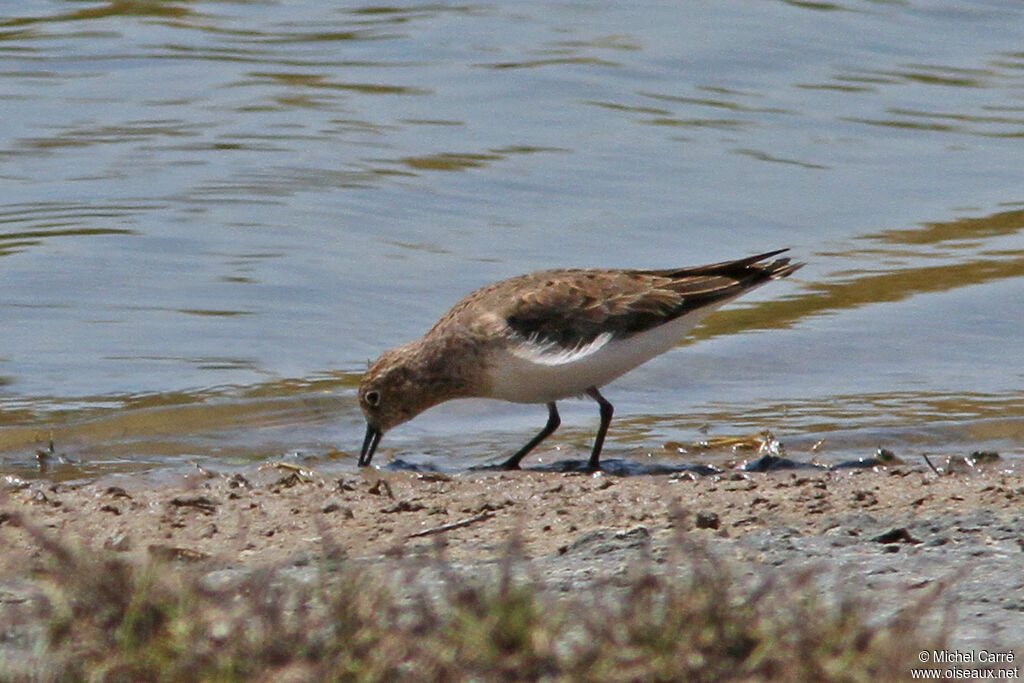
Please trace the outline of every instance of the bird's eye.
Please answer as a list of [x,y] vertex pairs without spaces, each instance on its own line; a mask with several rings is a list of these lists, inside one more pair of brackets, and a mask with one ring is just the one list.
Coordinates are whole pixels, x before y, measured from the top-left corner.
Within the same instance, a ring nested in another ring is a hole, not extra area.
[[364,397],[367,404],[372,407],[375,407],[379,405],[381,398],[380,392],[374,390],[366,393]]

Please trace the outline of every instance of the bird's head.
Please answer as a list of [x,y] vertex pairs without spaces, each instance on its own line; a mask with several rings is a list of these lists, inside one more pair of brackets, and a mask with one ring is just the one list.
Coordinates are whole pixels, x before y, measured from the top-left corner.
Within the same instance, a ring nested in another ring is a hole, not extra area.
[[428,408],[446,399],[442,389],[444,382],[434,375],[416,352],[414,345],[407,345],[387,352],[374,362],[362,378],[358,392],[358,402],[368,424],[359,459],[359,466],[369,465],[379,441],[386,431],[411,419]]

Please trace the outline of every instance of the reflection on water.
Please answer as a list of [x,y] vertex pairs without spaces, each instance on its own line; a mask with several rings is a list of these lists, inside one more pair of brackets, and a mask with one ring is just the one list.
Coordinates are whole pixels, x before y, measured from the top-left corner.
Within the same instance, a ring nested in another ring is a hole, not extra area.
[[[717,313],[690,336],[690,342],[720,334],[728,334],[750,329],[792,326],[814,315],[835,314],[840,310],[908,299],[923,293],[948,291],[979,284],[1024,278],[1024,249],[977,248],[981,246],[998,247],[995,238],[1014,238],[1019,241],[1024,234],[1024,211],[1017,210],[999,213],[983,218],[963,218],[943,223],[927,223],[918,228],[895,230],[861,237],[868,244],[880,242],[884,245],[853,247],[839,254],[822,254],[826,256],[857,257],[860,268],[837,272],[826,282],[806,283],[800,292],[781,300],[768,301],[754,308],[732,308]],[[935,265],[908,265],[936,261],[946,261]],[[934,247],[926,252],[921,247]]]
[[[539,3],[338,7],[329,3],[49,1],[0,9],[0,81],[4,122],[0,145],[0,466],[30,473],[49,438],[86,473],[174,465],[189,460],[234,464],[296,452],[320,455],[354,448],[361,420],[351,395],[368,358],[422,333],[456,299],[478,286],[526,271],[555,266],[671,267],[791,246],[805,270],[713,315],[681,348],[611,386],[618,412],[609,447],[627,451],[685,439],[701,426],[730,433],[770,428],[797,443],[825,438],[839,458],[877,447],[1023,453],[1020,338],[1024,335],[1024,197],[1018,140],[1024,136],[1024,62],[1018,31],[1024,8],[1010,0],[960,5],[857,2],[749,2],[645,7]],[[508,435],[537,428],[519,408],[481,407],[438,411],[388,438],[396,449],[464,461],[500,453]],[[590,438],[594,416],[581,408],[555,445],[570,449]]]
[[[130,471],[181,461],[236,465],[275,457],[295,450],[292,444],[309,444],[308,431],[327,428],[345,411],[336,394],[352,391],[359,376],[340,376],[307,381],[287,381],[232,390],[217,390],[85,399],[73,402],[61,398],[47,405],[40,401],[25,405],[9,404],[3,413],[9,425],[0,431],[0,453],[20,454],[7,460],[7,471],[23,476],[38,474],[41,468],[33,453],[53,442],[56,454],[73,465],[62,469],[52,464],[47,468],[71,478],[81,478],[84,473]],[[332,451],[328,444],[316,444],[316,452]],[[41,410],[51,409],[45,420],[35,418]]]
[[[893,245],[907,245],[915,247],[922,245],[937,245],[943,243],[952,243],[952,248],[958,245],[975,246],[983,244],[982,240],[1013,235],[1024,232],[1024,209],[1000,212],[979,218],[961,218],[946,222],[925,223],[917,227],[906,229],[889,230],[878,234],[866,235],[865,239],[881,241]],[[1015,251],[1009,251],[1002,256],[1011,256]]]

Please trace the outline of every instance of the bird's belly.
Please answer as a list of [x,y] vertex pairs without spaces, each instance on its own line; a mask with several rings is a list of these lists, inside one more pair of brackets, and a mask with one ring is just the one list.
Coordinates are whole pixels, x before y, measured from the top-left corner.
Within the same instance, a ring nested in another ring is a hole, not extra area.
[[524,403],[544,403],[583,394],[589,387],[600,387],[673,347],[716,306],[695,311],[651,330],[625,338],[612,340],[596,350],[563,363],[546,363],[528,356],[514,354],[509,349],[497,350],[485,361],[488,380],[486,397]]

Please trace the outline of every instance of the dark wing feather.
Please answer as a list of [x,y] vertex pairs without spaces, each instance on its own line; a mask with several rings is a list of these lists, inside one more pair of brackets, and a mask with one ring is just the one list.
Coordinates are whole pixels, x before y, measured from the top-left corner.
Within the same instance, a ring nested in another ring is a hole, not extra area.
[[789,264],[789,259],[781,259],[765,264],[758,263],[785,250],[780,250],[739,260],[688,268],[647,271],[640,270],[606,271],[580,270],[547,271],[524,276],[513,281],[518,287],[507,289],[507,295],[518,289],[519,294],[504,302],[506,324],[518,335],[542,343],[552,343],[566,349],[574,349],[593,341],[602,334],[610,333],[615,337],[627,337],[653,328],[698,309],[733,298],[771,279],[787,276],[803,264]]

